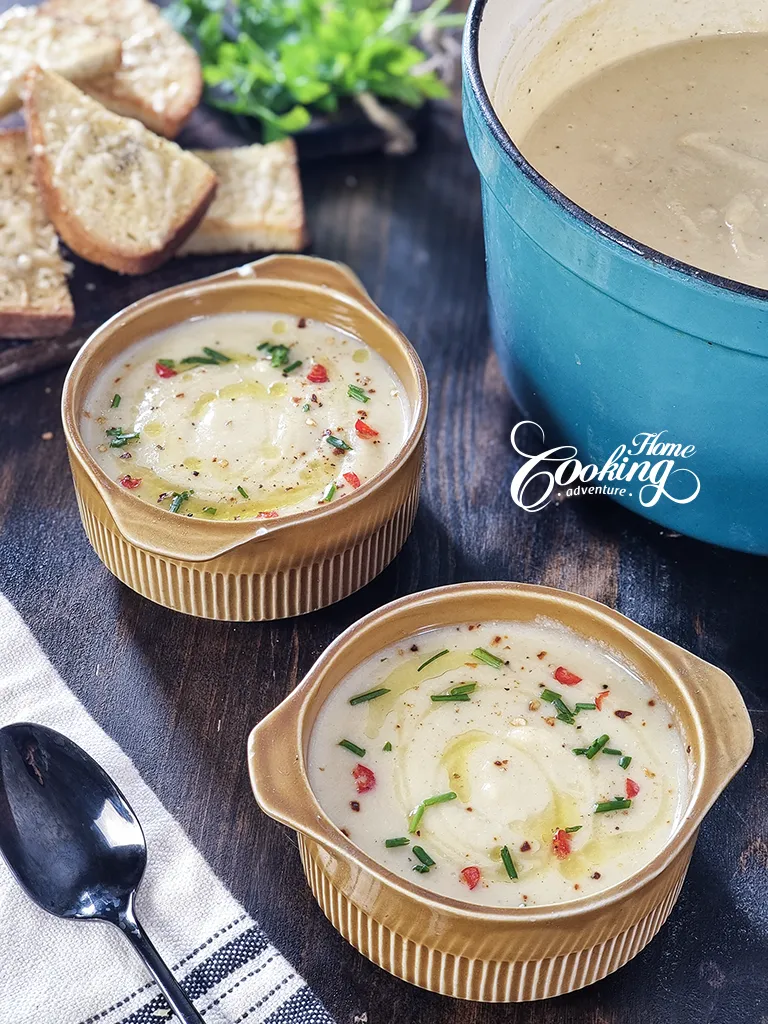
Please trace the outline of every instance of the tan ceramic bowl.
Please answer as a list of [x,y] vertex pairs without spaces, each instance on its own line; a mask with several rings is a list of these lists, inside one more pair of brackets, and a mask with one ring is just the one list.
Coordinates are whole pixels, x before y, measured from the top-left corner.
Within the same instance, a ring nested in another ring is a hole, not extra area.
[[[754,740],[750,720],[736,685],[723,672],[602,605],[573,594],[542,587],[509,583],[473,583],[446,587],[403,598],[363,618],[341,635],[320,657],[298,688],[252,731],[249,743],[250,776],[256,799],[266,813],[297,831],[304,871],[318,903],[337,930],[366,957],[400,978],[443,995],[483,1001],[515,1002],[557,996],[598,981],[630,960],[652,939],[669,914],[679,894],[703,817],[749,754]],[[560,905],[507,909],[483,907],[432,894],[383,868],[359,849],[325,816],[309,785],[306,768],[308,741],[317,713],[331,690],[359,663],[387,645],[431,626],[493,619],[527,621],[539,616],[562,623],[582,635],[605,643],[654,686],[675,711],[690,750],[691,777],[689,802],[678,828],[663,852],[627,880],[598,894]]]
[[[78,503],[86,534],[100,559],[115,576],[138,593],[166,607],[197,616],[222,620],[267,620],[306,613],[338,601],[368,583],[396,556],[411,530],[417,509],[423,456],[423,434],[427,409],[427,384],[421,361],[405,337],[372,301],[357,278],[343,265],[309,257],[276,255],[212,277],[159,292],[126,308],[93,333],[76,358],[65,381],[62,402],[63,422]],[[128,346],[151,334],[194,316],[258,310],[317,319],[355,334],[383,356],[399,377],[410,399],[411,417],[406,441],[398,456],[382,471],[351,494],[320,509],[285,516],[273,521],[212,522],[181,516],[142,501],[107,477],[85,447],[79,427],[86,397],[98,373]]]

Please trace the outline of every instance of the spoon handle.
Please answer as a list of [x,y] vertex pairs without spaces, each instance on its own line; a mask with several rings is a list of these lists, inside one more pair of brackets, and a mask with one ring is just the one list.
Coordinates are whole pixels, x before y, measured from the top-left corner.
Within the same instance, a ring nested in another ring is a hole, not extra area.
[[137,952],[155,978],[169,1005],[181,1024],[204,1024],[203,1019],[187,997],[138,921],[132,901],[120,916],[117,925],[129,939]]

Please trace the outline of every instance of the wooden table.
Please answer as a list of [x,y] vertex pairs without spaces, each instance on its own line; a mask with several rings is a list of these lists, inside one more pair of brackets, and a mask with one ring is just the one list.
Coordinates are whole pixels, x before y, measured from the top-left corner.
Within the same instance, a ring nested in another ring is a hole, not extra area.
[[[118,741],[216,869],[315,989],[341,1024],[450,1023],[601,1024],[757,1024],[768,1019],[768,806],[765,663],[767,562],[671,536],[605,500],[578,499],[530,515],[514,506],[508,492],[514,465],[508,433],[518,418],[489,345],[478,181],[455,112],[439,111],[417,155],[401,161],[370,157],[310,164],[303,172],[314,253],[348,262],[419,349],[432,386],[426,474],[416,529],[398,559],[377,581],[340,605],[297,621],[268,624],[213,624],[165,611],[136,596],[109,575],[87,545],[77,514],[58,415],[63,369],[0,388],[0,588],[15,603],[64,677],[104,728]],[[327,924],[303,881],[294,836],[261,814],[250,794],[244,757],[248,730],[292,689],[330,640],[362,614],[402,594],[454,581],[510,578],[559,586],[596,598],[721,666],[738,680],[752,713],[758,740],[753,758],[706,821],[679,905],[650,947],[616,975],[585,991],[547,1003],[506,1007],[458,1003],[411,988],[365,961]],[[94,267],[78,269],[76,297],[83,323],[97,322],[134,298],[171,282],[239,263],[237,257],[174,263],[147,278],[123,279]],[[186,132],[185,143],[214,141],[213,121],[203,116]]]

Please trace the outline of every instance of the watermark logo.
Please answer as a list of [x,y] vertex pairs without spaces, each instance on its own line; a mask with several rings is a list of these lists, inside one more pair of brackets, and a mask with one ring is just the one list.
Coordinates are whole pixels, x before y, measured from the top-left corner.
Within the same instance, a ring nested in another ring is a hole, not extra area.
[[593,463],[584,464],[579,460],[577,447],[566,445],[546,449],[537,454],[524,450],[521,434],[522,428],[528,427],[540,434],[542,444],[546,444],[545,433],[540,425],[532,421],[520,421],[511,432],[512,447],[525,460],[514,476],[511,485],[511,495],[516,504],[527,511],[539,511],[548,505],[558,491],[565,491],[565,497],[596,494],[618,497],[637,497],[642,507],[651,508],[664,498],[679,504],[691,503],[697,496],[701,488],[699,476],[681,462],[694,457],[696,450],[694,445],[676,443],[666,438],[667,431],[637,433],[628,444],[620,444],[601,467]]

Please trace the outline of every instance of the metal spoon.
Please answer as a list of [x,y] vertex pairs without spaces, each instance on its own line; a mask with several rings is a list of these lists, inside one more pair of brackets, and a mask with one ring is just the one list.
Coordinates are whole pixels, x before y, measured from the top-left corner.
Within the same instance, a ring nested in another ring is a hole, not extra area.
[[129,805],[108,775],[88,754],[61,733],[37,724],[17,723],[0,728],[0,850],[12,873],[29,896],[47,912],[63,918],[106,920],[123,931],[156,979],[172,1010],[183,1024],[203,1024],[203,1019],[191,1004],[139,924],[135,912],[135,895],[146,866],[147,852],[142,828]]

